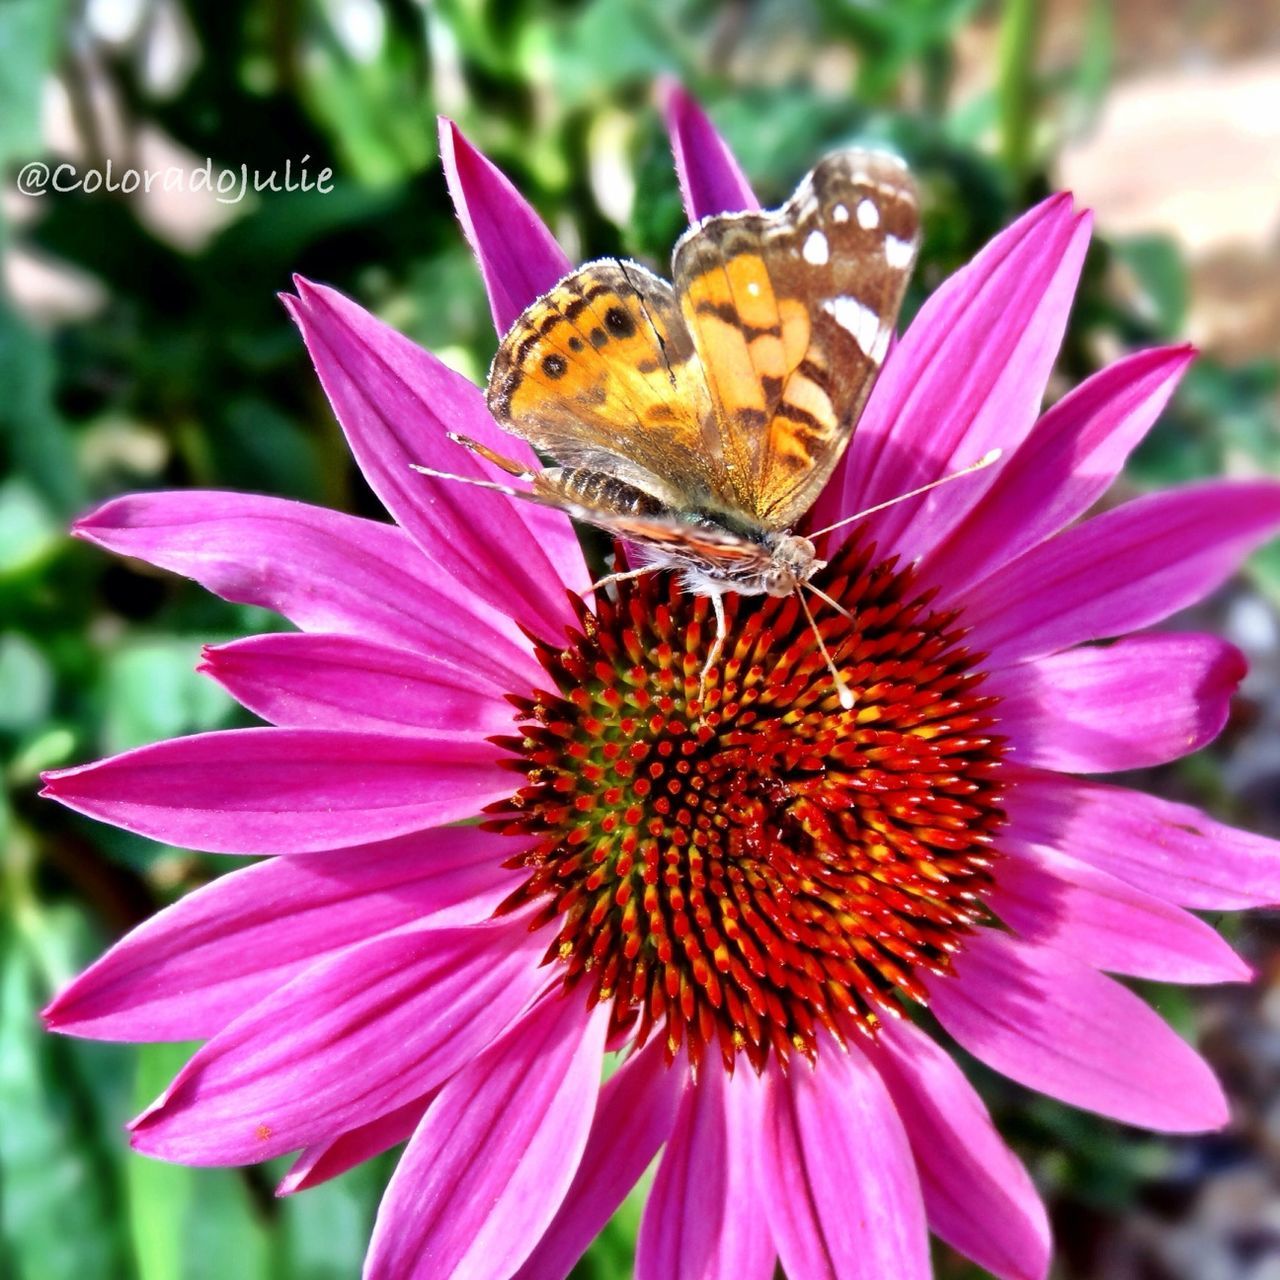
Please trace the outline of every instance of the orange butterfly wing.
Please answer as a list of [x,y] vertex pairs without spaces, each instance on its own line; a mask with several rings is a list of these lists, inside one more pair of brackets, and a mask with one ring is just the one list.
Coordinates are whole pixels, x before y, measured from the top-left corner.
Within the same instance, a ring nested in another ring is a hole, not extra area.
[[611,474],[674,507],[723,502],[720,450],[705,380],[670,285],[633,263],[609,260],[589,264],[564,280],[523,314],[501,344],[490,372],[487,402],[499,423],[563,465]]
[[673,273],[681,311],[705,374],[737,505],[768,529],[791,527],[814,501],[842,455],[884,357],[918,247],[920,214],[914,185],[900,160],[881,153],[847,150],[821,161],[780,211],[721,215],[694,226],[676,246]]

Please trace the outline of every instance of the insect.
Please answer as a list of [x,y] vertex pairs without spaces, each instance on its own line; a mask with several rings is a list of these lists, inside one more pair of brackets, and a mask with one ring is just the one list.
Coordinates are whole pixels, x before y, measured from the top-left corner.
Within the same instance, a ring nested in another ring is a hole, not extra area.
[[487,404],[499,425],[554,461],[535,471],[461,435],[452,437],[529,487],[468,479],[516,498],[549,505],[633,544],[642,563],[594,585],[673,568],[689,591],[711,597],[718,628],[702,672],[703,688],[725,642],[724,593],[798,595],[845,707],[853,700],[828,653],[805,598],[805,591],[846,612],[810,580],[824,566],[810,537],[794,531],[839,463],[885,356],[919,244],[919,205],[914,183],[900,159],[880,152],[847,149],[822,159],[781,209],[727,214],[703,219],[678,240],[669,284],[634,262],[612,259],[586,264],[528,307],[503,339],[488,376]]

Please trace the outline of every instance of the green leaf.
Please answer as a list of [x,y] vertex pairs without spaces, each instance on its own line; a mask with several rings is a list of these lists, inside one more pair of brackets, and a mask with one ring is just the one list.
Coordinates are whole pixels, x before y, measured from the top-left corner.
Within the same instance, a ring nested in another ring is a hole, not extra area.
[[663,72],[677,70],[680,64],[673,50],[681,37],[693,40],[687,23],[697,20],[685,3],[654,6],[642,0],[592,0],[548,49],[553,65],[552,74],[562,108],[573,108],[603,98],[628,84],[647,82]]
[[1176,338],[1184,329],[1189,296],[1189,282],[1179,247],[1170,237],[1159,235],[1144,235],[1117,240],[1113,246],[1120,261],[1132,274],[1138,288],[1138,303],[1143,318],[1153,326],[1157,336],[1169,339]]
[[[343,6],[312,2],[310,47],[302,61],[302,91],[309,110],[331,135],[349,173],[368,186],[387,186],[422,170],[435,154],[435,130],[429,92],[422,64],[424,34],[412,9],[402,11],[414,16],[411,31],[392,26],[387,10],[375,5],[342,14]],[[359,12],[364,32],[360,40],[352,40],[350,13]],[[357,47],[362,39],[368,41],[368,47]]]
[[70,437],[53,403],[54,363],[47,341],[37,336],[0,295],[0,387],[4,388],[0,401],[0,441],[14,468],[28,479],[63,517],[73,515],[84,500]]
[[200,640],[163,636],[146,639],[131,639],[108,657],[104,670],[103,740],[106,751],[115,752],[164,738],[215,728],[227,720],[235,704],[213,681],[195,671],[201,650]]
[[[126,1161],[126,1185],[128,1197],[130,1234],[139,1280],[182,1280],[184,1272],[186,1218],[193,1207],[196,1175],[191,1169],[131,1154]],[[134,1098],[135,1109],[140,1112],[162,1092],[197,1046],[180,1044],[143,1045],[139,1050]]]
[[[139,1280],[283,1280],[271,1261],[271,1228],[250,1186],[266,1188],[258,1170],[192,1169],[129,1153],[126,1166],[130,1233]],[[198,1046],[194,1044],[145,1045],[139,1052],[133,1099],[135,1112],[146,1107],[160,1095]]]
[[[4,1171],[4,1212],[0,1230],[0,1273],[42,1280],[117,1280],[126,1273],[124,1244],[118,1226],[117,1190],[112,1155],[99,1143],[97,1101],[88,1089],[89,1077],[77,1069],[78,1048],[45,1033],[37,1015],[44,996],[29,951],[11,927],[0,933],[0,1115],[0,1164]],[[28,928],[41,928],[54,923],[54,917],[39,916]],[[95,1082],[100,1086],[110,1081],[108,1072]]]
[[394,1166],[394,1155],[367,1162],[332,1180],[280,1200],[279,1249],[280,1263],[273,1275],[287,1274],[300,1280],[344,1280],[359,1275],[371,1233],[377,1207]]
[[65,7],[63,0],[5,0],[0,6],[0,171],[11,161],[32,159],[42,148],[40,117],[44,79],[57,54]]
[[997,60],[997,95],[1001,145],[1004,162],[1016,180],[1021,182],[1028,170],[1037,106],[1035,99],[1035,66],[1040,16],[1040,0],[1005,0],[1001,22]]
[[1066,129],[1078,133],[1086,131],[1096,120],[1111,81],[1115,57],[1114,17],[1110,0],[1090,0],[1080,57],[1070,84],[1070,98],[1065,108]]
[[14,732],[31,727],[49,714],[52,699],[53,681],[48,661],[29,637],[17,631],[0,634],[0,732]]
[[1280,608],[1280,541],[1275,541],[1252,557],[1248,563],[1248,570],[1260,587],[1267,595],[1272,603],[1273,607]]
[[48,505],[30,483],[18,477],[12,477],[0,484],[0,578],[20,575],[38,564],[64,538],[63,530],[50,511]]

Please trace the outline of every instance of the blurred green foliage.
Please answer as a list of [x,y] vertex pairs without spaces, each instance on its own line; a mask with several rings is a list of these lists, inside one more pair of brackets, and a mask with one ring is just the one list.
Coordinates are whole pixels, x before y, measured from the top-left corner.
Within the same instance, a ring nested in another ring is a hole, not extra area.
[[[0,731],[7,787],[1,800],[0,1145],[4,1184],[0,1272],[29,1280],[356,1276],[389,1158],[287,1201],[270,1194],[281,1170],[185,1170],[131,1157],[120,1125],[164,1086],[187,1050],[82,1044],[43,1035],[35,1010],[112,938],[227,865],[96,826],[34,798],[37,772],[151,740],[243,722],[227,698],[192,670],[201,644],[277,624],[257,611],[218,602],[190,584],[102,555],[66,537],[67,523],[90,501],[134,488],[193,485],[253,489],[376,515],[275,294],[296,270],[342,287],[473,376],[482,375],[496,340],[436,164],[435,113],[449,112],[535,202],[574,253],[626,252],[663,264],[683,218],[652,91],[655,76],[674,72],[706,103],[766,201],[780,199],[823,150],[856,139],[889,141],[912,161],[928,196],[925,255],[907,310],[1047,186],[1056,148],[1097,113],[1112,63],[1109,5],[1093,2],[1074,68],[1047,74],[1037,69],[1038,5],[1027,0],[982,9],[976,0],[763,0],[759,3],[489,0],[322,0],[78,3],[0,0],[0,245],[73,276],[81,302],[28,315],[0,295]],[[279,192],[219,207],[220,225],[158,224],[145,199],[103,193],[16,197],[14,179],[23,162],[75,155],[81,168],[151,155],[158,137],[194,162],[277,170],[288,160],[335,173],[331,194]],[[1144,486],[1221,471],[1230,456],[1278,469],[1275,362],[1234,370],[1203,361],[1134,464],[1132,482]],[[1100,353],[1177,337],[1187,309],[1187,278],[1175,246],[1154,237],[1098,246],[1091,256],[1060,370],[1073,382],[1096,366]],[[1168,1150],[983,1077],[1006,1125],[1046,1185],[1085,1200],[1124,1201]],[[953,94],[957,36],[976,20],[995,30],[988,86],[962,102]],[[627,1275],[640,1211],[634,1196],[580,1267],[583,1278]],[[1260,558],[1261,581],[1280,600],[1280,559]],[[977,1274],[940,1252],[940,1274]]]

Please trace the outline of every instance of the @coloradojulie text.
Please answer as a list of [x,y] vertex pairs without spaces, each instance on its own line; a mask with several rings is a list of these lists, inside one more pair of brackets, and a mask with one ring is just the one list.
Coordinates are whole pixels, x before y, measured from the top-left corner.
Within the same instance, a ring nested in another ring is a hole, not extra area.
[[220,203],[237,204],[251,192],[315,192],[324,196],[333,191],[333,170],[328,166],[313,172],[308,168],[309,154],[296,161],[287,158],[282,166],[268,169],[239,165],[215,165],[210,157],[192,166],[172,165],[158,168],[118,167],[108,158],[103,166],[81,167],[69,162],[54,164],[35,159],[22,166],[17,176],[17,188],[23,195],[42,196],[50,192],[61,194],[74,192],[124,194],[163,192],[208,192]]

